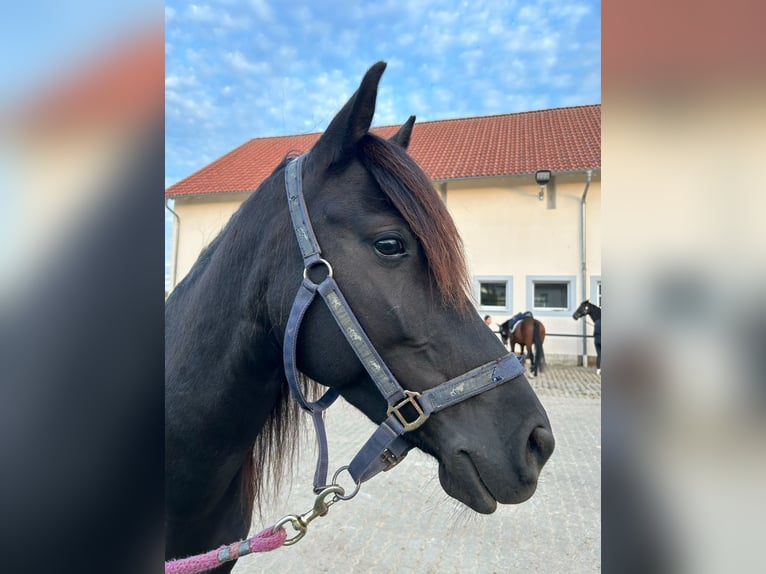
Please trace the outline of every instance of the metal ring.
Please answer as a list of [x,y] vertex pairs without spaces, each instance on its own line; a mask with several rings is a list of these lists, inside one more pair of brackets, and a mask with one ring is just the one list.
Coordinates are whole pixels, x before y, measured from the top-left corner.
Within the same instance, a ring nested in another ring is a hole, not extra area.
[[318,265],[323,265],[327,268],[328,277],[333,277],[333,271],[332,267],[329,262],[322,258],[321,258],[308,264],[304,267],[303,276],[304,280],[308,278],[308,270]]
[[291,538],[287,538],[283,543],[283,546],[289,546],[295,544],[304,537],[307,531],[307,527],[301,523],[299,517],[295,515],[286,515],[279,520],[272,528],[272,533],[274,533],[289,522],[297,534]]
[[[349,500],[355,496],[360,491],[361,482],[355,482],[355,488],[351,493],[347,495],[343,495],[337,494],[335,495],[338,499],[343,500]],[[341,486],[337,483],[337,479],[341,472],[349,469],[349,464],[341,467],[334,473],[332,481],[332,485]]]

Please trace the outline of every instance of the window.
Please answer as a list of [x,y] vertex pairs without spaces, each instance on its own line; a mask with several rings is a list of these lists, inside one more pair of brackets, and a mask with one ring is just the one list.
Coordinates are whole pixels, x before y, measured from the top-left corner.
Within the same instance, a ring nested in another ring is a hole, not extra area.
[[601,276],[591,276],[591,280],[590,301],[596,305],[602,308],[602,287]]
[[474,287],[478,304],[480,310],[507,311],[512,310],[512,278],[507,276],[486,276],[474,278]]
[[507,286],[505,282],[482,282],[480,285],[480,306],[507,307]]
[[536,282],[534,285],[534,307],[548,309],[563,309],[568,307],[568,290],[569,284],[565,282],[559,283]]
[[527,276],[527,298],[528,310],[532,310],[535,314],[550,315],[559,315],[563,313],[570,313],[574,311],[574,300],[576,280],[574,276]]

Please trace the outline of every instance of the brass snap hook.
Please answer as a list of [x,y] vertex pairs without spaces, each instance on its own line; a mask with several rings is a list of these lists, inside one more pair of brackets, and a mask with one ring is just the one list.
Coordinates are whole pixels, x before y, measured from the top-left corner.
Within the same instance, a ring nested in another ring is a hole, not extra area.
[[[307,512],[301,515],[290,514],[283,517],[272,527],[272,532],[289,523],[297,533],[294,536],[285,540],[282,546],[289,546],[295,544],[304,537],[308,529],[309,524],[317,518],[326,515],[330,506],[342,497],[346,491],[338,485],[331,485],[321,491],[315,499],[313,508]],[[333,495],[332,499],[326,500],[329,495]]]

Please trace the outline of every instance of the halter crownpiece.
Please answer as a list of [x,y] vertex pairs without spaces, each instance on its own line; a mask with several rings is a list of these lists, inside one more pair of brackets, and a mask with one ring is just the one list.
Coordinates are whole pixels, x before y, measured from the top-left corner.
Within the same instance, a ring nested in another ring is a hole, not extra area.
[[[398,464],[412,447],[401,435],[423,425],[430,415],[505,383],[523,374],[523,368],[514,355],[509,354],[420,393],[403,389],[372,344],[334,279],[331,264],[321,257],[321,249],[312,228],[302,191],[302,177],[301,168],[305,154],[288,162],[285,172],[286,191],[293,229],[304,261],[304,277],[291,309],[284,338],[283,357],[285,372],[291,390],[300,406],[311,414],[317,435],[318,447],[318,459],[314,479],[314,491],[318,492],[327,487],[328,448],[322,413],[339,397],[337,391],[331,388],[317,401],[309,403],[300,389],[296,359],[297,337],[305,313],[317,294],[323,299],[341,331],[388,405],[387,416],[349,464],[348,471],[357,485]],[[309,269],[321,265],[326,266],[327,274],[319,283],[314,283],[308,276]]]

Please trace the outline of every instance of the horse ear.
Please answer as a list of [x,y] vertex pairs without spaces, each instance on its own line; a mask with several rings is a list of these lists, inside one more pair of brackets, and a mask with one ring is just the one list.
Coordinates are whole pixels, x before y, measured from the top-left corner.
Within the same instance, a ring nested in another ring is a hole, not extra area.
[[379,81],[386,67],[386,63],[381,61],[373,65],[365,74],[359,87],[335,117],[312,149],[310,154],[313,166],[318,169],[324,169],[353,155],[355,146],[358,142],[369,130],[374,113]]
[[413,128],[416,118],[413,114],[401,127],[400,127],[396,134],[388,140],[397,144],[406,150],[409,145]]

